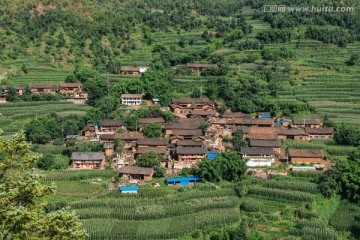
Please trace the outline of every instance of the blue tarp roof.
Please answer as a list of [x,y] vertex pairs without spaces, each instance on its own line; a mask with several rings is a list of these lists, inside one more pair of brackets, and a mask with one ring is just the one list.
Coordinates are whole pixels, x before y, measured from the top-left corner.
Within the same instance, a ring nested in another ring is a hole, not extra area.
[[284,119],[281,119],[277,120],[277,124],[278,123],[291,122],[291,120]]
[[167,178],[166,181],[168,183],[172,183],[181,182],[182,185],[184,185],[190,181],[201,181],[201,178],[199,177],[176,177],[172,178]]
[[271,113],[265,112],[261,113],[258,113],[259,118],[271,118]]
[[137,186],[123,186],[118,188],[120,189],[118,190],[123,191],[138,191],[139,189],[139,187]]
[[215,153],[209,152],[207,154],[207,158],[212,159],[219,155],[219,153]]

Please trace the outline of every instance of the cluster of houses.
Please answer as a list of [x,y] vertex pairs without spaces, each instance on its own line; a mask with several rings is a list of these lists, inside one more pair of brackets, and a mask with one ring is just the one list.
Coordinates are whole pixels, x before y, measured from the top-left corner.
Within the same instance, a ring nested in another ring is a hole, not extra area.
[[56,85],[53,85],[49,83],[38,84],[22,85],[7,86],[3,86],[1,90],[1,98],[6,99],[8,95],[9,91],[11,87],[15,89],[15,90],[20,96],[24,94],[24,93],[26,89],[28,87],[32,94],[54,94],[58,93],[60,94],[69,96],[69,98],[80,100],[87,100],[88,96],[88,93],[84,91],[83,84],[81,83],[68,83],[62,82]]
[[[138,156],[150,152],[158,153],[161,157],[161,165],[170,173],[180,172],[184,168],[191,168],[197,164],[205,158],[214,158],[222,151],[233,148],[225,139],[233,136],[234,132],[241,128],[244,138],[249,143],[247,147],[243,147],[239,153],[246,162],[248,167],[268,167],[275,164],[288,163],[295,165],[315,165],[322,168],[330,163],[326,158],[321,150],[307,150],[283,149],[281,139],[291,139],[307,141],[314,139],[327,139],[333,137],[333,128],[323,127],[323,122],[317,119],[299,119],[293,120],[286,118],[272,118],[269,113],[259,113],[257,117],[237,112],[226,112],[220,115],[217,110],[222,104],[213,102],[207,98],[177,98],[171,100],[170,109],[175,117],[171,122],[166,122],[162,117],[152,118],[140,118],[137,124],[137,131],[128,131],[125,122],[120,120],[104,120],[96,124],[88,124],[80,133],[82,138],[102,143],[105,151],[101,153],[73,153],[72,159],[72,168],[97,169],[104,168],[105,157],[112,158],[112,167],[119,170],[120,178],[131,179],[148,180],[152,177],[153,169],[134,166]],[[163,133],[162,138],[146,138],[142,132],[145,124],[156,123],[161,124]],[[128,95],[121,95],[125,105],[132,105],[137,98],[141,100],[141,96],[136,97]],[[122,142],[122,149],[117,149],[118,141]],[[205,122],[210,126],[206,131],[203,127]]]

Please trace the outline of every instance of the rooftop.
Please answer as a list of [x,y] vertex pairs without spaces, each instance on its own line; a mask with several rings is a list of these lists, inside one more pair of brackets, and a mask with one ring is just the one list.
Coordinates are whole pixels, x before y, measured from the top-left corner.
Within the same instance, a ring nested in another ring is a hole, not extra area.
[[142,98],[143,96],[143,94],[123,94],[122,93],[121,98]]
[[124,121],[120,120],[103,120],[99,121],[100,128],[101,127],[119,127],[126,126],[126,123]]
[[212,103],[212,101],[210,99],[206,98],[173,98],[171,101],[172,104],[180,104],[184,103],[186,104],[191,103],[198,104],[202,103],[203,104],[208,103]]
[[130,140],[135,140],[139,139],[144,138],[143,133],[135,132],[128,132],[126,133],[115,133],[115,139]]
[[318,119],[296,119],[295,121],[294,119],[294,124],[297,125],[302,125],[307,124],[314,125],[318,125],[322,123],[322,121]]
[[250,147],[280,147],[281,145],[281,141],[276,139],[266,140],[260,140],[250,139]]
[[134,174],[147,175],[151,175],[153,172],[154,171],[153,168],[149,168],[133,166],[124,166],[119,169],[119,173],[122,174]]
[[71,160],[102,160],[104,157],[104,153],[102,152],[73,152],[71,156]]
[[309,134],[326,134],[330,135],[333,134],[334,131],[333,128],[329,127],[324,127],[326,128],[305,128],[305,132]]
[[241,154],[248,155],[258,156],[259,155],[266,155],[264,156],[274,155],[274,152],[273,148],[269,147],[245,147],[241,148]]
[[139,124],[143,124],[156,123],[165,123],[165,120],[161,117],[159,118],[140,118],[139,120]]
[[154,146],[167,146],[168,142],[168,140],[167,139],[153,138],[141,138],[143,139],[139,139],[137,144],[139,145]]
[[176,151],[177,151],[177,154],[182,155],[196,154],[201,155],[205,155],[207,153],[207,149],[204,147],[178,147]]
[[191,130],[175,129],[174,128],[172,135],[185,136],[199,136],[203,135],[202,130],[198,129]]
[[303,150],[292,149],[288,150],[288,155],[291,157],[296,157],[313,158],[324,158],[324,155],[322,150]]
[[203,142],[202,141],[188,140],[178,140],[177,143],[178,146],[202,146],[203,144]]
[[150,152],[154,152],[160,154],[166,154],[167,152],[167,146],[155,147],[140,147],[142,146],[138,147],[136,153],[141,154],[147,153]]

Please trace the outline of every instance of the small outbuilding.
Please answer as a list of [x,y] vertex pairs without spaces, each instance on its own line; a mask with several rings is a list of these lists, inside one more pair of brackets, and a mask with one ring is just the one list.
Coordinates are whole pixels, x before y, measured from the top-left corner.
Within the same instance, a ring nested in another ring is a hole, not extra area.
[[167,178],[166,180],[166,184],[169,186],[185,186],[192,185],[196,183],[201,181],[201,178],[199,177],[193,176],[195,177],[181,177]]
[[137,186],[122,186],[120,187],[119,188],[120,192],[123,193],[130,193],[134,194],[133,193],[137,194],[139,189],[139,187]]

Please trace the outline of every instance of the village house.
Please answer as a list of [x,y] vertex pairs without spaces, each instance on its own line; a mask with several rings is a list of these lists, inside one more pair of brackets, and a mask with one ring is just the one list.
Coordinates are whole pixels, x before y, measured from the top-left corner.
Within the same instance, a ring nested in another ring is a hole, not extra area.
[[210,99],[206,98],[175,98],[171,100],[170,107],[174,114],[181,114],[186,116],[192,112],[190,111],[197,110],[214,110],[214,105],[212,101]]
[[57,91],[57,87],[54,88],[51,84],[30,84],[30,89],[32,93],[40,93],[38,94],[45,93],[49,93],[53,94]]
[[168,141],[167,139],[153,138],[141,138],[143,139],[139,139],[137,143],[137,147],[167,147],[168,143]]
[[253,148],[273,148],[275,154],[280,154],[281,146],[281,141],[277,139],[260,140],[254,139],[250,139],[249,146]]
[[120,73],[123,74],[129,74],[136,75],[144,73],[149,69],[149,67],[143,66],[138,67],[128,66],[124,66],[120,67]]
[[73,99],[80,100],[87,100],[88,98],[88,93],[84,91],[78,91],[80,92],[76,92],[72,95]]
[[103,134],[99,135],[99,142],[105,144],[105,143],[108,144],[114,144],[115,142],[115,133],[111,133],[107,134]]
[[135,132],[127,132],[125,133],[115,133],[115,140],[118,139],[123,140],[124,142],[124,148],[127,149],[132,149],[133,153],[134,152],[136,151],[136,147],[138,140],[144,138],[143,133]]
[[73,152],[71,156],[71,160],[72,162],[71,166],[72,168],[81,169],[104,169],[105,159],[104,153],[102,152]]
[[276,128],[276,130],[278,134],[278,138],[281,139],[285,139],[302,140],[306,140],[304,141],[310,140],[310,139],[307,133],[306,134],[304,129],[296,129],[294,128],[286,129],[279,127],[280,128]]
[[133,105],[137,106],[141,105],[143,96],[143,94],[122,94],[121,97],[121,104],[124,105],[133,106]]
[[61,94],[67,94],[73,96],[75,92],[82,92],[83,90],[83,84],[81,83],[69,83],[61,82],[63,83],[59,83],[58,88],[58,92]]
[[204,142],[202,141],[197,141],[190,139],[192,140],[178,140],[176,143],[177,146],[180,147],[202,147],[204,146]]
[[114,152],[115,144],[113,143],[104,143],[103,146],[105,153],[106,156],[108,157],[113,156]]
[[9,89],[10,87],[14,88],[17,93],[21,96],[23,94],[26,87],[25,85],[16,85],[12,86],[3,86],[2,88],[1,97],[6,98],[7,98]]
[[228,111],[221,115],[222,118],[230,119],[237,118],[252,117],[248,114],[245,114],[241,112],[230,112]]
[[154,170],[153,168],[149,168],[132,166],[124,166],[119,169],[119,178],[125,179],[128,180],[134,179],[138,180],[142,180],[147,181],[151,180],[154,172]]
[[246,161],[246,165],[249,167],[269,167],[273,164],[275,163],[275,158],[274,149],[270,147],[243,147],[240,152],[242,156],[242,158]]
[[334,134],[333,128],[329,127],[324,127],[326,128],[305,128],[305,133],[309,135],[310,139],[328,139],[333,138],[333,134]]
[[197,73],[197,75],[200,75],[201,72],[206,69],[211,68],[217,68],[217,65],[215,64],[198,63],[187,63],[186,66],[187,67],[194,73]]
[[164,118],[160,117],[158,118],[140,118],[138,123],[139,131],[143,131],[144,126],[147,124],[158,123],[162,126],[163,126],[165,122]]
[[327,164],[328,162],[326,159],[322,150],[303,150],[292,149],[288,150],[288,161],[292,164],[313,164],[317,163],[322,164]]
[[173,133],[175,132],[173,131],[177,130],[199,130],[200,128],[200,124],[198,123],[178,123],[172,122],[170,123],[165,123],[163,129],[165,131],[165,135],[169,136],[170,135],[177,135]]
[[271,140],[278,139],[278,133],[277,133],[275,128],[271,127],[250,127],[249,130],[249,132],[245,137],[251,140]]
[[207,110],[192,110],[189,115],[191,119],[192,118],[200,118],[198,117],[203,118],[214,117],[218,114],[216,110],[212,110],[211,109]]
[[205,122],[209,119],[205,118],[173,118],[171,123],[183,124],[187,125],[185,124],[197,124],[199,127],[200,128],[201,123]]
[[293,121],[294,127],[298,127],[305,128],[305,127],[312,128],[321,128],[323,125],[323,121],[322,121],[318,119],[297,119]]
[[178,161],[173,162],[173,168],[176,169],[181,169],[185,167],[190,168],[195,165],[199,162],[206,157],[207,149],[204,147],[178,147],[176,150],[177,157]]
[[101,133],[102,132],[115,132],[121,129],[125,130],[126,128],[126,123],[124,121],[120,120],[101,120],[100,122],[99,120],[99,125]]
[[198,136],[202,136],[203,134],[202,130],[198,129],[188,130],[178,129],[174,129],[172,135],[174,136],[183,137],[183,139],[193,139],[193,138]]
[[81,134],[82,135],[86,137],[94,137],[95,135],[96,129],[94,125],[92,124],[88,124],[82,129]]

